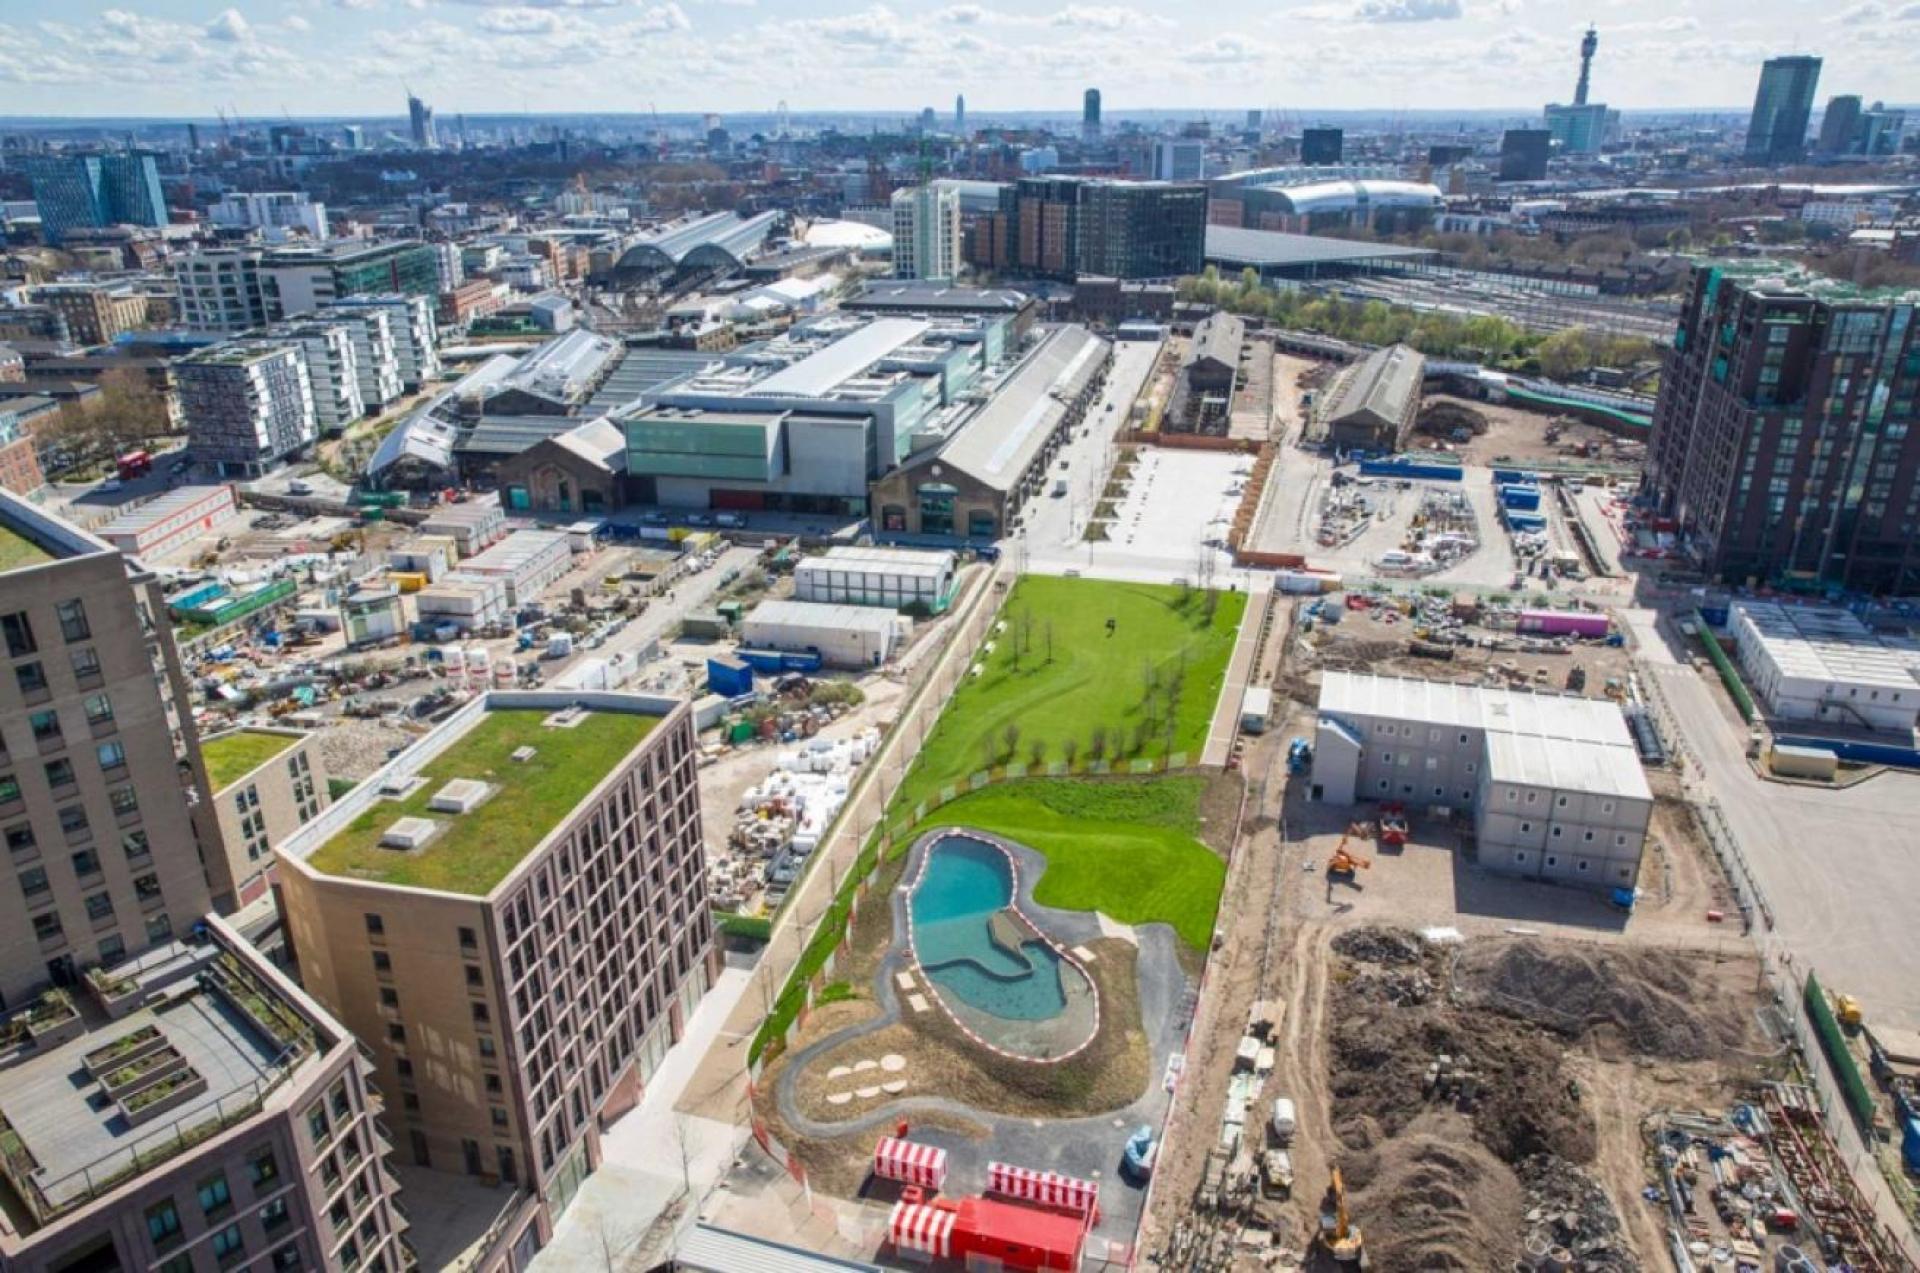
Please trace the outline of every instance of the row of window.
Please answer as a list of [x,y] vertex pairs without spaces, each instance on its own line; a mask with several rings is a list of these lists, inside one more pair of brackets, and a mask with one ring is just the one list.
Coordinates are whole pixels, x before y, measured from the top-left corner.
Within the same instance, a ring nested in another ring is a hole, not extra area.
[[[25,611],[0,614],[0,634],[10,657],[18,659],[37,653],[39,646],[30,617]],[[69,645],[91,639],[91,631],[84,604],[79,598],[55,603],[55,616],[64,639]]]

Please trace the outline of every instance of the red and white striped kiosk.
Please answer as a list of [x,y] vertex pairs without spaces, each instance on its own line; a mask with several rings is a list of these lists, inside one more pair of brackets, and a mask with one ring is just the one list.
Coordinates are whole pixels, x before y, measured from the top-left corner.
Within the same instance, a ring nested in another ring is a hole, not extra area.
[[945,1150],[931,1145],[919,1144],[896,1137],[882,1137],[876,1145],[871,1170],[875,1178],[894,1181],[938,1192],[946,1180],[948,1169],[948,1156]]
[[958,1219],[958,1213],[949,1207],[901,1201],[894,1205],[889,1222],[889,1239],[901,1256],[923,1260],[951,1258],[954,1254],[952,1239]]
[[1034,1170],[996,1161],[988,1163],[987,1193],[1066,1210],[1086,1217],[1089,1223],[1097,1222],[1099,1187],[1097,1182],[1048,1171]]

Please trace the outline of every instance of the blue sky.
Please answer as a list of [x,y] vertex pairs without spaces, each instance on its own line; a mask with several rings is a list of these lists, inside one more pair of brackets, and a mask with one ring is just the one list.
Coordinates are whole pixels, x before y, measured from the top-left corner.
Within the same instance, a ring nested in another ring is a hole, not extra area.
[[1579,32],[1590,18],[1602,25],[1594,96],[1628,110],[1740,105],[1749,102],[1761,59],[1801,51],[1826,58],[1819,96],[1920,97],[1920,0],[1861,0],[1820,5],[1788,0],[1234,0],[1056,4],[979,0],[205,0],[0,0],[0,114],[211,115],[221,105],[255,119],[282,113],[399,114],[403,79],[447,116],[460,111],[667,111],[800,109],[949,110],[957,91],[976,109],[1075,109],[1085,85],[1101,86],[1110,111],[1163,107],[1233,111],[1262,106],[1309,117],[1316,108],[1530,108],[1571,95]]

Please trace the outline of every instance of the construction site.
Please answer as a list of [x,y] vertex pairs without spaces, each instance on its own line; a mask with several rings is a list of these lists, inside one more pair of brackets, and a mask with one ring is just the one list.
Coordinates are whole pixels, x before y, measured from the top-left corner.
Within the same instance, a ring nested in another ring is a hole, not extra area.
[[1138,1249],[1143,1266],[1168,1269],[1635,1270],[1913,1268],[1854,1189],[1788,1026],[1793,989],[1768,978],[1744,934],[1734,895],[1663,754],[1642,757],[1655,802],[1637,882],[1627,896],[1499,875],[1478,866],[1471,824],[1459,816],[1389,804],[1329,805],[1308,799],[1311,739],[1321,673],[1341,669],[1611,698],[1632,709],[1639,693],[1629,652],[1600,615],[1592,636],[1524,631],[1520,608],[1436,597],[1374,597],[1351,608],[1343,597],[1297,601],[1254,675],[1274,688],[1273,727],[1240,752],[1251,785],[1248,830],[1232,861],[1204,996],[1187,1047]]

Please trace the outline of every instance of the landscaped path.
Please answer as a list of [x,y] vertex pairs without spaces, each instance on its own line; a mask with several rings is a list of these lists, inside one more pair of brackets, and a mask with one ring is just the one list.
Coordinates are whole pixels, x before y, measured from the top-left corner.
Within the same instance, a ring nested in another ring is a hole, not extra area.
[[1224,766],[1229,757],[1238,728],[1244,692],[1253,679],[1262,621],[1271,600],[1272,577],[1262,574],[1249,577],[1247,604],[1200,762],[1207,766]]
[[[1155,923],[1134,928],[1139,950],[1135,965],[1142,1025],[1148,1039],[1147,1082],[1141,1095],[1121,1110],[1080,1118],[1044,1119],[986,1113],[961,1102],[938,1096],[904,1096],[876,1105],[844,1121],[820,1121],[804,1115],[794,1097],[799,1075],[822,1054],[888,1027],[902,1018],[895,974],[910,969],[937,994],[906,948],[908,890],[901,886],[890,895],[894,936],[871,981],[879,1014],[837,1031],[793,1053],[775,1081],[774,1094],[781,1117],[797,1132],[813,1140],[850,1136],[922,1111],[956,1115],[989,1129],[985,1142],[933,1127],[914,1130],[913,1138],[948,1150],[950,1180],[943,1192],[955,1196],[984,1189],[989,1159],[1101,1181],[1102,1220],[1095,1233],[1116,1243],[1131,1243],[1145,1196],[1143,1188],[1123,1178],[1118,1171],[1125,1136],[1144,1122],[1160,1129],[1172,1099],[1162,1083],[1166,1058],[1183,1047],[1189,982],[1178,961],[1175,935],[1168,925]],[[1052,941],[1069,948],[1100,939],[1104,934],[1097,914],[1044,907],[1033,900],[1033,889],[1047,862],[1041,854],[1016,842],[969,828],[966,834],[994,843],[1014,855],[1018,879],[1017,905]],[[954,829],[944,827],[925,834],[913,845],[902,880],[914,880],[931,844]]]

